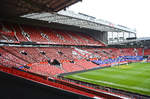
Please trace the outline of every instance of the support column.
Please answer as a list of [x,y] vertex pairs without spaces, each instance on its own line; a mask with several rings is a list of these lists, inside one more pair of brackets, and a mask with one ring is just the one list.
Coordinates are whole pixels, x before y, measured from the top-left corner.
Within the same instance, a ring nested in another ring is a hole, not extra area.
[[143,47],[142,54],[144,56],[145,47],[144,49]]
[[117,42],[119,42],[119,38],[118,33],[117,31]]
[[111,32],[112,34],[112,44],[114,41],[113,32]]

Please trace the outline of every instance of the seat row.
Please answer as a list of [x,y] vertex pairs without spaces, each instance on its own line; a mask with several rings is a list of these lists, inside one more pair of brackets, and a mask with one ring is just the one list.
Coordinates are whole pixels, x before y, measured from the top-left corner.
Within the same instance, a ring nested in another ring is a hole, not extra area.
[[4,23],[0,23],[0,40],[11,42],[7,40],[12,40],[12,42],[18,41],[19,42],[28,42],[26,41],[35,42],[51,44],[56,44],[73,45],[93,45],[106,46],[101,42],[96,40],[92,37],[86,34],[82,33],[68,31],[60,30],[55,30],[45,27],[35,27],[27,25],[13,24]]
[[[113,48],[73,48],[67,47],[69,48],[61,47],[47,47],[49,48],[41,47],[8,47],[4,46],[6,47],[0,47],[0,64],[7,67],[13,67],[28,66],[31,68],[29,69],[23,68],[24,70],[40,74],[52,76],[63,73],[73,72],[78,71],[91,69],[96,68],[101,66],[96,64],[95,64],[90,61],[99,59],[104,60],[112,58],[113,59],[118,57],[119,56],[136,56],[136,53],[138,53],[138,55],[142,53],[142,49],[140,48],[119,48],[121,49]],[[56,59],[60,64],[59,66],[50,64],[49,61],[53,60]],[[147,49],[147,53],[144,55],[150,55],[149,50],[150,49]],[[76,53],[76,55],[73,53],[75,50],[79,52]],[[81,58],[79,58],[75,56],[78,55],[83,57]]]

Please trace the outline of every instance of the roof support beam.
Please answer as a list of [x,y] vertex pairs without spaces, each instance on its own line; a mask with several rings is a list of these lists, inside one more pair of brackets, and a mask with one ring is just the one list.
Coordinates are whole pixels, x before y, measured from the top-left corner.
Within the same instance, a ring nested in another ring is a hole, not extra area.
[[25,2],[33,6],[34,7],[36,7],[44,10],[49,12],[53,12],[55,10],[51,8],[49,8],[47,7],[38,3],[31,0],[24,0]]

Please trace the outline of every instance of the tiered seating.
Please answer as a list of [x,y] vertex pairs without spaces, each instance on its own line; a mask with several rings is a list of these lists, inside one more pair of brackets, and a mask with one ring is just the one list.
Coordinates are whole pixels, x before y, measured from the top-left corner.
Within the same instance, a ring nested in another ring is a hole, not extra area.
[[86,35],[82,33],[80,33],[80,36],[85,39],[86,39],[86,42],[87,40],[89,44],[95,44],[93,45],[99,44],[97,45],[105,46],[105,44],[101,42],[96,40],[92,37],[90,35]]
[[144,51],[144,55],[150,55],[150,49],[145,49]]
[[14,36],[14,32],[11,25],[5,24],[4,23],[0,23],[0,32],[3,34],[11,36]]
[[134,48],[118,48],[120,49],[116,48],[111,48],[107,49],[102,49],[106,51],[104,52],[108,52],[111,56],[134,56],[135,54]]
[[35,63],[31,65],[28,66],[32,68],[30,69],[25,69],[23,70],[35,73],[42,75],[49,76],[55,76],[53,75],[64,73],[64,71],[59,68],[61,67],[58,67],[51,65],[46,62],[43,63],[44,62],[39,63]]
[[22,51],[26,52],[27,54],[28,55],[24,55],[22,56],[26,56],[30,58],[31,61],[32,59],[32,62],[36,63],[37,62],[41,62],[42,61],[43,62],[47,60],[44,56],[45,55],[42,55],[38,49],[39,48],[33,48],[29,47],[25,48],[22,47],[20,48],[15,49],[20,53]]
[[70,48],[57,48],[57,53],[60,52],[64,53],[62,54],[63,55],[59,54],[59,58],[62,58],[59,60],[73,60],[74,58],[72,54],[72,49]]
[[26,52],[22,50],[19,50],[19,48],[13,47],[9,48],[11,47],[2,47],[8,51],[10,52],[8,53],[11,53],[17,57],[27,62],[28,63],[35,63],[36,61],[31,58],[33,56],[30,57],[27,53],[27,55],[20,53],[22,52]]
[[48,39],[49,37],[50,42],[57,43],[59,42],[59,38],[57,38],[56,34],[53,32],[51,32],[53,31],[47,28],[39,28],[41,31],[42,32],[46,35],[47,35]]
[[44,51],[45,52],[45,56],[47,56],[47,58],[54,59],[55,59],[59,58],[59,54],[58,56],[57,51],[55,47],[51,48],[39,48],[40,51]]
[[40,51],[44,51],[45,52],[47,57],[51,59],[64,60],[73,60],[72,53],[72,52],[71,48],[58,48],[54,47],[52,48],[39,48]]
[[[48,59],[52,59],[63,60],[72,60],[74,59],[72,55],[72,49],[70,48],[58,48],[54,47],[48,48],[38,48],[34,47],[36,48],[26,47],[2,47],[6,50],[7,50],[17,57],[27,61],[29,63],[35,63],[39,62],[43,61],[42,62],[46,61],[46,63]],[[46,53],[43,56],[42,52]]]
[[[22,42],[28,42],[26,41],[35,42],[49,44],[49,43],[52,44],[74,45],[93,45],[98,46],[96,45],[102,46],[106,46],[101,42],[96,40],[90,36],[82,33],[77,33],[69,31],[57,30],[53,30],[48,28],[40,27],[35,27],[26,25],[16,24],[1,24],[0,27],[0,33],[3,33],[3,35],[9,35],[13,36],[13,38],[9,38],[8,36],[8,40],[12,39],[12,41],[17,41],[15,40]],[[1,37],[0,37],[1,39],[3,38]]]
[[17,57],[16,57],[13,55],[0,48],[0,56],[1,54],[0,59],[0,63],[4,65],[5,66],[9,66],[13,67],[17,66],[18,68],[18,66],[27,64],[28,63],[22,60]]
[[0,41],[5,42],[15,42],[16,40],[14,36],[4,35],[5,34],[0,34]]
[[[121,49],[113,48],[73,48],[55,47],[47,47],[49,48],[42,47],[36,48],[38,47],[1,47],[0,53],[1,57],[0,56],[1,61],[0,64],[2,64],[5,66],[16,66],[14,67],[24,66],[26,65],[31,66],[31,69],[27,69],[28,71],[40,74],[47,75],[54,75],[66,72],[71,72],[89,69],[100,67],[102,65],[98,65],[91,62],[92,60],[96,60],[100,59],[102,62],[109,59],[114,59],[120,56],[137,56],[136,53],[142,53],[142,49],[128,48],[119,48]],[[48,62],[49,61],[53,60],[55,59],[62,64],[58,67],[53,65],[49,65]],[[74,50],[79,51],[76,53],[82,56],[82,58],[81,59],[77,57],[74,57],[73,52]],[[149,55],[150,53],[149,49],[147,49],[145,55]],[[46,64],[38,64],[42,62],[46,62]],[[88,62],[87,60],[88,58]]]
[[28,39],[22,35],[22,31],[19,26],[19,25],[14,24],[13,27],[16,33],[16,37],[18,40],[19,41],[23,42],[28,41]]
[[100,67],[99,66],[89,61],[87,61],[84,59],[80,60],[76,60],[76,64],[83,67],[87,69],[91,69],[96,67]]
[[30,36],[31,41],[36,42],[47,42],[49,41],[45,38],[43,38],[40,32],[40,31],[37,30],[37,28],[32,28],[31,26],[27,26],[23,25],[21,26],[25,33],[26,31]]
[[102,48],[104,49],[99,49],[101,53],[102,57],[106,58],[110,58],[109,57],[111,58],[113,55],[110,51],[112,50],[108,48]]
[[84,45],[89,44],[87,42],[80,37],[77,33],[69,32],[68,32],[79,45],[83,45],[82,44]]
[[138,57],[139,56],[143,56],[143,48],[137,48]]
[[[130,56],[138,56],[142,58],[142,48],[78,48],[50,47],[47,48],[43,47],[11,47],[7,47],[3,46],[5,47],[0,47],[0,65],[8,67],[16,67],[15,69],[16,71],[16,68],[21,69],[28,72],[29,73],[42,75],[47,77],[57,76],[58,75],[64,73],[79,71],[85,70],[92,69],[104,66],[108,66],[112,63],[126,62],[126,59],[130,58]],[[0,24],[0,41],[11,42],[19,41],[22,42],[32,42],[48,44],[74,45],[86,45],[105,46],[105,44],[99,41],[88,35],[81,33],[59,30],[53,30],[48,28],[40,27],[34,27],[25,25],[13,24]],[[67,86],[62,84],[62,85],[57,83],[57,84],[54,83],[51,85],[61,88],[69,90],[75,91],[80,94],[80,87],[78,90],[72,87]],[[145,51],[144,55],[150,55],[150,49],[145,49]],[[92,62],[96,61],[98,63],[96,65]],[[51,62],[53,61],[52,60],[56,59],[56,61]],[[96,59],[92,61],[92,58]],[[39,81],[42,79],[36,79]],[[98,64],[99,61],[99,65],[97,65]],[[89,93],[84,93],[87,94]]]
[[63,69],[67,71],[67,72],[71,72],[84,70],[84,67],[74,64],[74,63],[67,62],[62,64]]
[[123,48],[122,51],[123,51],[122,55],[127,56],[134,56],[135,54],[134,49],[132,48]]
[[9,42],[15,42],[16,41],[14,31],[12,28],[12,25],[8,26],[9,25],[5,24],[0,23],[0,41]]
[[92,53],[92,58],[100,58],[105,59],[106,58],[114,56],[113,55],[113,53],[109,51],[113,51],[111,49],[107,48],[108,49],[100,48],[96,48],[98,49],[93,48],[89,48],[87,49],[83,49],[85,50],[91,53]]
[[72,44],[70,45],[76,44],[76,41],[69,36],[67,32],[63,31],[58,31],[58,33],[64,37],[66,45],[67,44]]

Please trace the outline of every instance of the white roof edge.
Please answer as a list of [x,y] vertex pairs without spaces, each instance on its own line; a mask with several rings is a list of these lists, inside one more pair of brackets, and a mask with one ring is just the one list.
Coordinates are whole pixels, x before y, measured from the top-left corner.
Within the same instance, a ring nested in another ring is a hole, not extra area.
[[[32,18],[30,19],[35,19],[43,21],[54,22],[64,24],[78,26],[82,28],[83,27],[91,29],[100,31],[115,32],[126,32],[135,33],[137,32],[133,29],[131,29],[127,27],[120,25],[112,23],[111,22],[100,19],[96,19],[95,17],[89,16],[85,14],[80,13],[76,13],[72,11],[66,10],[68,11],[61,10],[63,11],[60,11],[56,13],[55,12],[53,13],[49,13],[45,12],[41,13],[36,13],[28,14],[20,17]],[[71,19],[75,19],[76,21],[75,23],[77,22],[79,23],[75,25],[73,21],[68,22],[70,21],[67,20],[66,22],[64,19]],[[58,17],[63,17],[63,20],[62,20],[58,19],[60,20],[57,20]],[[55,20],[51,20],[53,16],[54,19],[54,16],[56,20]],[[89,23],[93,25],[86,24]],[[81,23],[84,22],[85,22],[85,24]],[[63,23],[63,21],[64,20],[64,21]]]
[[137,30],[133,29],[117,24],[115,24],[111,22],[105,20],[99,19],[97,19],[93,17],[86,15],[88,16],[81,15],[83,14],[76,13],[72,11],[68,10],[67,11],[61,10],[63,11],[59,11],[58,14],[71,17],[77,18],[85,20],[96,23],[104,25],[115,28],[126,31],[134,33],[136,33],[136,31]]

